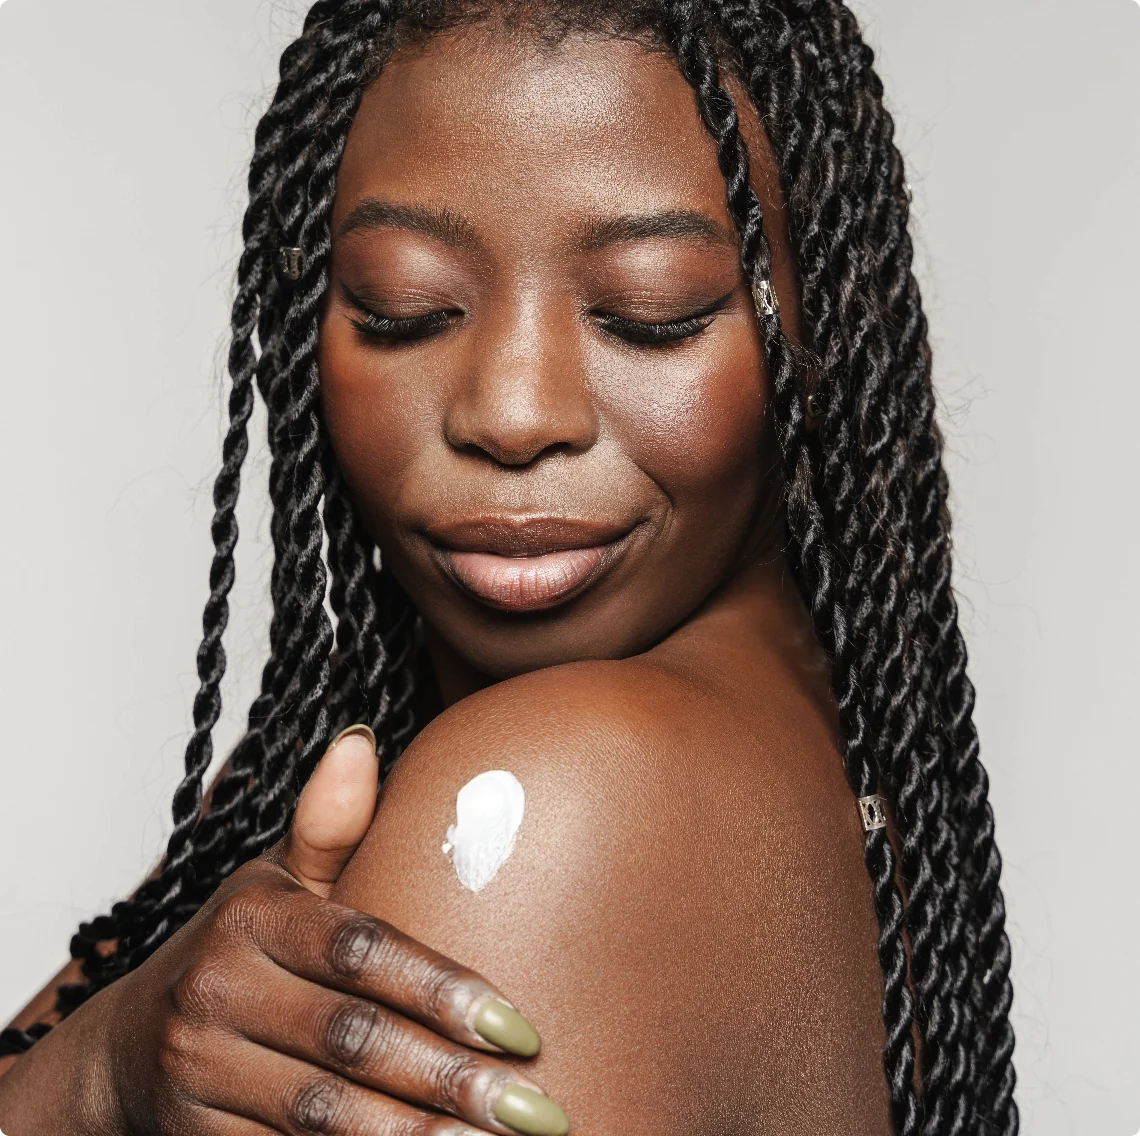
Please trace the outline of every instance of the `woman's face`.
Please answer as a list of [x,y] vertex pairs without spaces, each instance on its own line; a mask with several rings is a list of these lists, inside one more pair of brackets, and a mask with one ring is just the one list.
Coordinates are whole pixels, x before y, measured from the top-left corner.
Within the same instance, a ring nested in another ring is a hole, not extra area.
[[[670,57],[618,40],[573,37],[553,49],[485,25],[439,36],[422,48],[400,51],[364,96],[341,164],[332,227],[335,242],[319,347],[324,411],[335,452],[367,528],[432,631],[470,666],[494,679],[580,658],[615,658],[645,650],[681,622],[733,571],[757,529],[771,457],[761,438],[768,386],[761,341],[712,141],[699,120],[693,93]],[[777,255],[776,287],[787,313],[794,291],[767,152],[750,107],[740,107]]]

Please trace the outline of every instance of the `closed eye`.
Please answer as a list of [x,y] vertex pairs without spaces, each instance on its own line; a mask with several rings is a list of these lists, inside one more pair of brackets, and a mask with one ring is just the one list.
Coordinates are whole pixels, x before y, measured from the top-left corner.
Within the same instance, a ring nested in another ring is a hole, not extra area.
[[[631,344],[642,346],[658,346],[692,338],[706,329],[731,296],[729,292],[701,310],[688,316],[666,321],[643,321],[607,312],[595,312],[596,322],[607,334]],[[345,288],[348,300],[359,314],[349,319],[352,325],[371,338],[393,342],[416,341],[445,331],[455,316],[462,316],[462,312],[438,310],[414,316],[390,317],[376,311]]]
[[666,321],[643,321],[604,312],[595,313],[596,322],[606,333],[631,344],[650,346],[662,345],[694,337],[706,329],[733,295],[729,292],[701,310],[688,316]]
[[438,333],[446,329],[453,317],[463,313],[446,310],[436,310],[413,316],[399,317],[386,315],[376,310],[349,289],[342,284],[346,300],[359,315],[350,318],[351,324],[364,334],[372,338],[392,342],[399,342],[419,340]]
[[599,317],[598,321],[605,331],[615,337],[631,343],[647,345],[661,344],[693,337],[705,329],[712,321],[712,317],[691,317],[680,320],[660,322],[647,322],[612,316]]
[[444,311],[437,311],[414,317],[387,317],[365,309],[360,309],[360,317],[350,317],[350,322],[363,333],[374,338],[392,341],[411,341],[425,338],[444,330],[450,322],[451,313]]

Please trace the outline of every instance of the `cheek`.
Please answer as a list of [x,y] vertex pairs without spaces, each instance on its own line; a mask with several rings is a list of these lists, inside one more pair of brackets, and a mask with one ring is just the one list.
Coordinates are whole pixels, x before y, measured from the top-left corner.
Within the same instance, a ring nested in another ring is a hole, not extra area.
[[345,329],[342,320],[330,320],[322,328],[319,354],[322,406],[329,437],[340,469],[371,535],[383,544],[403,489],[413,475],[414,464],[432,420],[432,408],[424,405],[422,388],[414,389],[400,383],[401,368],[378,368],[375,358],[359,348],[353,328]]
[[766,374],[758,341],[746,335],[725,336],[711,349],[666,353],[652,366],[630,364],[616,372],[606,394],[612,426],[629,456],[669,497],[681,521],[703,525],[727,520],[739,507],[748,507],[759,488],[760,442],[766,399]]
[[[707,342],[654,355],[601,348],[586,361],[591,389],[606,428],[629,464],[655,483],[671,506],[670,528],[690,555],[699,547],[715,557],[740,534],[759,492],[761,460],[760,445],[767,390],[766,376],[759,341],[748,321]],[[354,329],[333,318],[322,327],[320,354],[323,411],[330,439],[341,470],[369,532],[386,551],[395,545],[394,530],[410,499],[420,500],[439,472],[431,463],[438,450],[441,386],[417,369],[390,364],[381,368],[377,356],[361,350]]]

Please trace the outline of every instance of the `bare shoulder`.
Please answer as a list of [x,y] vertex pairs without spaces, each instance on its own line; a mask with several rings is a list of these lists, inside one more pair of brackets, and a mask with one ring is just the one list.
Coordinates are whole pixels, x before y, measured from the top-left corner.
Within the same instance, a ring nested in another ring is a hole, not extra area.
[[[720,684],[646,658],[569,664],[502,682],[450,708],[419,735],[386,783],[374,827],[338,885],[337,898],[389,921],[497,982],[539,1028],[545,1043],[532,1074],[563,1103],[579,1131],[636,1133],[878,1131],[873,1092],[882,1084],[873,919],[857,833],[837,794],[809,769],[829,761],[824,727],[797,740],[795,707],[780,707],[786,691],[757,713],[734,704]],[[488,770],[509,773],[522,788],[521,818],[510,853],[477,891],[465,884],[445,846],[461,788]]]
[[593,803],[601,820],[622,812],[628,797],[664,780],[675,759],[681,759],[701,734],[699,704],[709,696],[676,674],[643,658],[615,661],[588,661],[548,668],[499,683],[459,702],[433,721],[420,734],[395,769],[385,790],[399,800],[414,782],[418,790],[430,769],[447,768],[454,778],[472,775],[490,767],[488,761],[493,757],[522,780],[524,776],[538,797],[547,788],[566,805]]
[[[665,770],[681,766],[675,722],[681,690],[669,676],[633,660],[568,664],[502,682],[456,703],[422,730],[386,780],[371,831],[342,878],[337,896],[395,922],[413,934],[431,931],[431,945],[447,953],[464,948],[467,963],[500,958],[507,943],[540,952],[547,962],[566,961],[564,946],[540,943],[541,934],[574,928],[581,941],[603,925],[610,905],[638,874],[640,891],[648,897],[654,880],[645,874],[663,819],[686,810]],[[490,770],[508,774],[521,787],[522,813],[509,855],[477,893],[464,886],[445,847],[449,827],[457,821],[457,795],[466,784]],[[506,936],[501,922],[509,910],[513,930]]]

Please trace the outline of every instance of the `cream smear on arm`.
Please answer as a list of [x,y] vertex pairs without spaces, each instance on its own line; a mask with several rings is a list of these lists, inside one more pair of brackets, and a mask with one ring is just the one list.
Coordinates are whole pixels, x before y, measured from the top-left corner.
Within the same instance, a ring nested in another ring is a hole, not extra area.
[[522,785],[511,772],[491,769],[474,777],[459,790],[456,801],[456,822],[448,827],[442,851],[450,856],[460,882],[472,892],[478,892],[492,880],[513,851],[517,832],[525,811],[525,796]]

